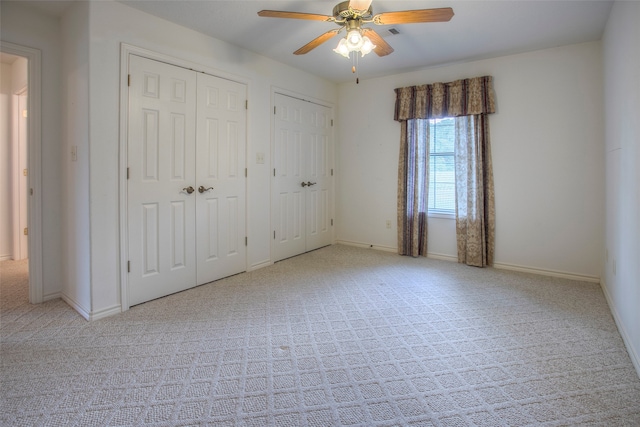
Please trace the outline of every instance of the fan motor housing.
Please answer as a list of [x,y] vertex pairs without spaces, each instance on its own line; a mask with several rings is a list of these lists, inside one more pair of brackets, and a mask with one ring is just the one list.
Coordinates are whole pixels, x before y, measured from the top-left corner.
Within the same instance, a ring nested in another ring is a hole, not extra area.
[[343,1],[335,6],[333,10],[333,16],[337,19],[351,19],[361,17],[369,17],[373,14],[371,5],[366,11],[359,11],[349,8],[350,1]]

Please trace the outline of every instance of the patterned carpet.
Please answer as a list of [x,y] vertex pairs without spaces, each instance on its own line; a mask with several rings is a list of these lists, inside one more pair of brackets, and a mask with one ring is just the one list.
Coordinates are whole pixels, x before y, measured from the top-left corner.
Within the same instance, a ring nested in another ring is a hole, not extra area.
[[599,285],[490,269],[479,269],[442,261],[409,258],[383,252],[337,245],[131,308],[127,313],[88,323],[60,300],[29,306],[24,275],[26,263],[2,262],[0,423],[4,426],[185,426],[189,425],[236,426],[640,426],[640,385]]

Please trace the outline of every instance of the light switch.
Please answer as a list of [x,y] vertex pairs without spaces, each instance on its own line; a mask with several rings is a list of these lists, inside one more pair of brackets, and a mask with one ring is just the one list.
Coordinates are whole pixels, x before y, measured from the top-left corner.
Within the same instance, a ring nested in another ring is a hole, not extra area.
[[264,164],[265,162],[265,157],[264,153],[257,153],[256,156],[256,163],[259,164]]

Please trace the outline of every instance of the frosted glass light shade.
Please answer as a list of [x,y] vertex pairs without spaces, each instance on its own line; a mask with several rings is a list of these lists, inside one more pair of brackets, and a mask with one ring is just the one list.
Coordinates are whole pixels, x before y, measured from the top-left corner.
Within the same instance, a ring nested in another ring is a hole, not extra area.
[[364,56],[372,51],[376,47],[367,36],[362,36],[360,30],[356,29],[350,31],[345,38],[340,39],[338,46],[333,51],[349,59],[351,52],[360,52],[362,57]]
[[339,43],[338,45],[333,51],[345,57],[345,58],[349,58],[350,51],[349,50],[347,46],[347,42],[345,38],[342,38]]
[[360,47],[361,56],[364,56],[369,53],[376,47],[371,41],[368,37],[364,36],[363,39],[363,43],[361,49]]

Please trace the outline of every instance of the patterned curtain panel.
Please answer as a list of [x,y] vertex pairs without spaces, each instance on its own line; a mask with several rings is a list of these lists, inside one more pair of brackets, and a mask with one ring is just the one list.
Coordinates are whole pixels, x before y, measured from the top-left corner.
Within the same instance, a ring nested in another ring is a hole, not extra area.
[[494,254],[495,220],[494,192],[489,131],[488,116],[483,114],[460,117],[456,118],[455,159],[456,203],[456,227],[458,262],[473,266],[482,267],[493,264]]
[[427,256],[428,178],[429,150],[427,121],[422,119],[457,117],[456,166],[456,229],[459,262],[477,266],[493,265],[495,218],[493,178],[490,151],[488,115],[495,112],[493,84],[491,75],[445,83],[438,83],[395,89],[396,97],[394,119],[401,122],[401,136],[398,193],[398,252],[403,255]]
[[409,120],[401,122],[401,139],[399,159],[398,200],[398,253],[402,255],[409,255],[414,257],[427,255],[427,220],[428,198],[429,154],[428,144],[423,143],[429,139],[429,128],[427,120]]

